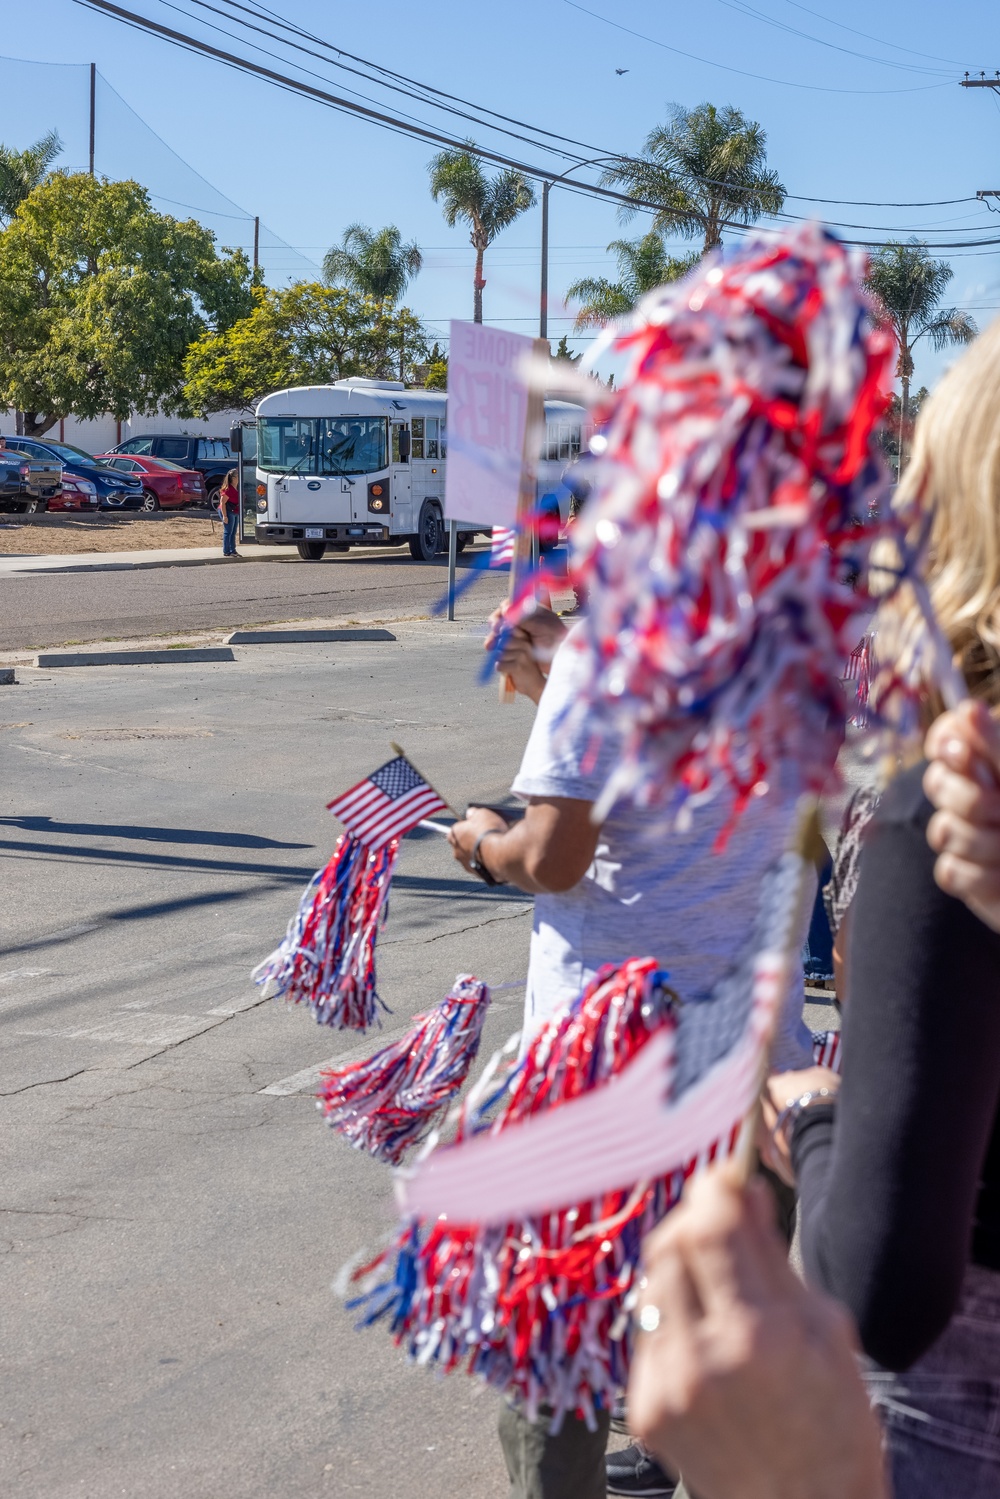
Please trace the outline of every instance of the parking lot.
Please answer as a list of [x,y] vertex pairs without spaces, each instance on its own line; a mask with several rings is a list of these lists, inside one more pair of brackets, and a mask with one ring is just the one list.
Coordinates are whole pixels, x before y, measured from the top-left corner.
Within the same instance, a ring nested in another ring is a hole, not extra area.
[[[373,1040],[332,1033],[260,996],[247,974],[280,937],[306,880],[331,851],[337,830],[322,808],[397,739],[453,802],[505,793],[530,726],[528,706],[498,707],[494,689],[477,686],[481,625],[396,624],[394,642],[238,648],[230,665],[19,670],[20,686],[0,689],[3,884],[0,989],[5,1359],[0,1490],[29,1499],[253,1496],[502,1494],[506,1487],[492,1434],[496,1401],[461,1374],[444,1383],[404,1365],[383,1328],[357,1333],[329,1289],[340,1264],[377,1243],[392,1225],[389,1175],[326,1133],[311,1101],[318,1063],[370,1051]],[[439,836],[421,832],[404,842],[379,963],[388,1037],[399,1033],[412,1013],[442,998],[458,971],[473,971],[497,986],[484,1052],[518,1026],[531,908],[518,892],[488,890],[460,873]],[[406,1472],[385,1434],[406,1423]],[[340,564],[302,572],[351,573]]]

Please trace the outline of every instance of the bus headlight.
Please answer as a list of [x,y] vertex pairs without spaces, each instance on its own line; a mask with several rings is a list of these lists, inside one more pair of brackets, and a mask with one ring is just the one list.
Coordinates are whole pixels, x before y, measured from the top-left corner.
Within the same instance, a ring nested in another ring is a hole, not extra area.
[[256,508],[258,513],[266,514],[268,506],[266,495],[262,498],[258,498],[256,502]]
[[387,487],[384,481],[376,481],[368,484],[367,490],[368,496],[368,511],[377,514],[384,513],[388,508],[388,498]]

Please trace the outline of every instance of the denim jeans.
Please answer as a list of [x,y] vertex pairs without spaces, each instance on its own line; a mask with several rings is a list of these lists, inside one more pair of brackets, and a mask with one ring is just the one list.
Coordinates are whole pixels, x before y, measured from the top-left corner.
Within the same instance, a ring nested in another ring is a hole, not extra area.
[[946,1330],[924,1357],[904,1373],[895,1374],[868,1363],[865,1373],[870,1395],[883,1424],[893,1499],[993,1499],[1000,1494],[1000,1273],[970,1264],[965,1277],[959,1307]]
[[239,512],[235,510],[225,512],[223,531],[223,555],[234,554],[236,549],[236,541],[239,519]]

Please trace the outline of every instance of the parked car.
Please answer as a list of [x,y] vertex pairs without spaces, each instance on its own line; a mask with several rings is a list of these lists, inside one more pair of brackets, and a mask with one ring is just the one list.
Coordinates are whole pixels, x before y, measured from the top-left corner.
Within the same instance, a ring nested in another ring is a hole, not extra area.
[[133,437],[111,449],[112,455],[125,455],[137,458],[150,457],[175,463],[184,468],[197,470],[202,474],[206,488],[206,503],[218,509],[218,491],[227,472],[237,465],[238,460],[233,454],[227,437],[190,436],[182,434],[147,434],[140,437]]
[[206,502],[206,485],[201,473],[165,459],[131,455],[127,456],[111,453],[96,456],[97,461],[120,473],[128,474],[138,478],[143,488],[142,510],[153,513],[161,508],[181,508]]
[[49,500],[48,507],[49,511],[97,512],[99,503],[95,486],[85,479],[64,474],[61,486],[55,498]]
[[30,458],[12,445],[0,450],[0,511],[19,513],[42,513],[58,496],[63,471],[58,463]]
[[62,464],[64,489],[72,496],[83,495],[96,500],[99,509],[114,510],[139,510],[144,502],[141,482],[132,475],[120,474],[95,460],[92,456],[75,447],[45,438],[41,439],[17,437],[18,448],[33,458],[50,459]]

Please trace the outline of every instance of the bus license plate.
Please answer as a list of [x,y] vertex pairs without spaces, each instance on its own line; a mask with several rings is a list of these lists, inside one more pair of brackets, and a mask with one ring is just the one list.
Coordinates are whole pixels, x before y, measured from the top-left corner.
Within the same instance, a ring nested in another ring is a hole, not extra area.
[[316,527],[305,528],[305,535],[306,539],[324,539],[324,528]]

